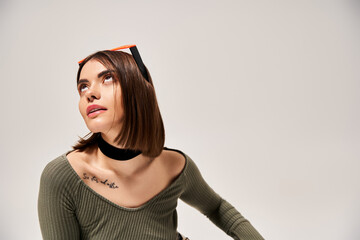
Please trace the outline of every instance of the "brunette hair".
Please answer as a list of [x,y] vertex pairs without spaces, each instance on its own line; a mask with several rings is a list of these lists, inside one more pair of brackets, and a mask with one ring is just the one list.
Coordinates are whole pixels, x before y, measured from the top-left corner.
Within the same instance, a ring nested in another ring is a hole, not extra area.
[[[79,80],[80,74],[83,67],[89,60],[94,59],[100,62],[108,69],[113,71],[113,78],[115,82],[120,84],[122,93],[121,95],[123,104],[124,118],[122,128],[115,139],[116,143],[121,144],[126,148],[134,150],[141,150],[144,156],[154,157],[158,156],[161,152],[164,146],[165,136],[164,126],[158,105],[154,87],[150,74],[145,66],[148,78],[148,82],[142,75],[132,55],[121,51],[112,51],[106,50],[104,51],[99,51],[88,56],[79,64],[79,68],[77,74],[77,83]],[[76,144],[71,147],[75,150],[84,151],[88,147],[96,144],[101,133],[95,133],[89,132],[84,138],[80,138]]]

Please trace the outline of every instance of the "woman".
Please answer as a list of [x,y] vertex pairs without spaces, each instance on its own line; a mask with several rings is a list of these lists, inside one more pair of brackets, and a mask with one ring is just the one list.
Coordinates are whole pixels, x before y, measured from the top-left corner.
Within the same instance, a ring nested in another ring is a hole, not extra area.
[[[180,150],[164,147],[165,134],[163,124],[150,74],[142,61],[135,45],[131,45],[109,50],[96,52],[79,62],[79,68],[77,76],[77,85],[79,96],[79,110],[90,132],[88,138],[80,138],[79,142],[70,150],[54,159],[44,168],[41,178],[38,205],[39,218],[43,239],[81,239],[168,240],[187,239],[177,231],[177,215],[176,208],[178,198],[197,209],[206,216],[215,224],[234,239],[263,239],[253,227],[235,208],[222,198],[205,182],[193,160]],[[132,55],[116,50],[130,48]]]

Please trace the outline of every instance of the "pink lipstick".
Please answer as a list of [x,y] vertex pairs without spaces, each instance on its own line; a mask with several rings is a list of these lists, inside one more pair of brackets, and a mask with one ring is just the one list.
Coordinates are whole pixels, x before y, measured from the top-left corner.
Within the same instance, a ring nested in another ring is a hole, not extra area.
[[106,108],[100,105],[94,104],[89,106],[88,106],[86,111],[88,116],[90,117],[95,116],[107,110]]

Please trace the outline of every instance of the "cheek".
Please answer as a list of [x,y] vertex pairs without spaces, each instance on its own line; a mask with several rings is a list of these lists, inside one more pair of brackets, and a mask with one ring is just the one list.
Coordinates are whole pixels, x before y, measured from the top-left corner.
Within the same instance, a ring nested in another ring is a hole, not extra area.
[[80,99],[78,106],[79,111],[82,116],[84,117],[85,112],[84,107],[84,105]]

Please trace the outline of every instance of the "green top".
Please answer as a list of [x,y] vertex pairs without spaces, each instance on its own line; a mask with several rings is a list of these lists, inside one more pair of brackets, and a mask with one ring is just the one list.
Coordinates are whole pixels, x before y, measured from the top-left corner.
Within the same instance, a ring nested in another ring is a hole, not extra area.
[[176,205],[179,198],[205,215],[228,235],[237,240],[254,240],[263,238],[243,216],[229,203],[218,195],[204,180],[198,168],[191,158],[181,151],[164,147],[167,149],[182,153],[186,160],[185,166],[181,173],[169,186],[147,202],[138,208],[128,208],[117,205],[96,192],[81,179],[69,163],[66,156],[71,150],[59,156],[47,164],[41,175],[38,203],[38,212],[41,230],[43,238],[54,240],[58,239],[65,240],[79,239],[104,240],[116,239],[123,240],[177,240],[177,218]]

